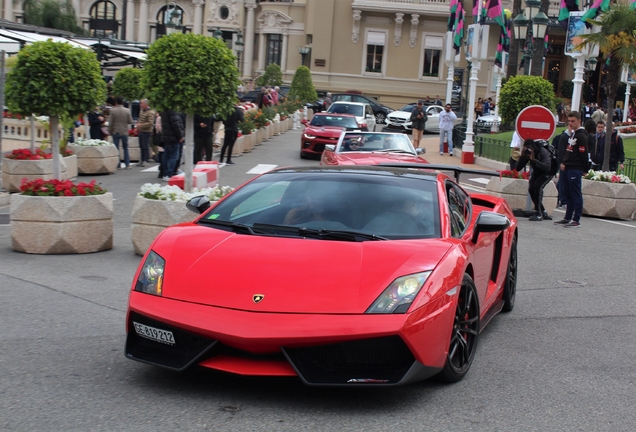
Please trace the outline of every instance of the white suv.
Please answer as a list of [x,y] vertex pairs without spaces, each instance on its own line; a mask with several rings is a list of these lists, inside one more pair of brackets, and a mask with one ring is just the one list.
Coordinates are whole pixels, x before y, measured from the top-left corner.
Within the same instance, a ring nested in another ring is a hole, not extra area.
[[359,102],[343,102],[339,101],[332,103],[327,112],[341,114],[350,114],[354,115],[362,130],[375,131],[375,127],[376,123],[374,114],[370,104]]

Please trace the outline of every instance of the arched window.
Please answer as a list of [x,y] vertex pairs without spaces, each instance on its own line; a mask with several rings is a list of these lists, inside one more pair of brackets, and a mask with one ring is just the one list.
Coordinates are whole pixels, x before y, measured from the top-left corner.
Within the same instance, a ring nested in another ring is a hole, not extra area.
[[[167,34],[171,28],[175,31],[184,31],[183,23],[184,11],[180,6],[171,3],[159,9],[157,16],[157,39],[162,35]],[[166,24],[170,24],[167,27]]]
[[117,10],[115,5],[111,2],[107,0],[100,0],[93,4],[90,11],[90,34],[94,37],[104,37],[117,36],[119,24],[116,17]]

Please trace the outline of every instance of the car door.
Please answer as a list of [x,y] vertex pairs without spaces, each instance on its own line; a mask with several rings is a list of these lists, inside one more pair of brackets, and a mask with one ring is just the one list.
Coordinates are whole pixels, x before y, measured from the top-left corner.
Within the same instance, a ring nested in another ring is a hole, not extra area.
[[427,106],[426,110],[428,118],[425,127],[427,131],[431,131],[435,132],[439,131],[439,115],[442,110],[442,108],[436,105],[432,105],[428,107]]

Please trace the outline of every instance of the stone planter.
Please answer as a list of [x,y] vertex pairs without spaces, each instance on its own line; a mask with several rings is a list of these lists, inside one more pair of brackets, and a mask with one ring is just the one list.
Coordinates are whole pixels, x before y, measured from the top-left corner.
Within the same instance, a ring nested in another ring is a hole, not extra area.
[[256,131],[252,133],[254,135],[253,142],[254,146],[256,146],[261,145],[261,144],[263,140],[263,133],[261,129],[257,129]]
[[113,194],[109,192],[101,195],[65,197],[53,197],[27,196],[19,194],[12,195],[10,207],[12,248],[16,251],[34,254],[68,254],[89,253],[112,249],[113,245]]
[[243,151],[245,152],[249,152],[254,148],[253,141],[253,134],[242,135],[243,143]]
[[244,139],[245,138],[241,137],[236,139],[235,143],[232,150],[232,156],[239,156],[243,154],[244,150]]
[[[492,177],[487,185],[486,190],[491,195],[504,198],[508,203],[511,209],[526,209],[528,190],[528,180],[520,179],[504,178]],[[544,193],[542,202],[547,214],[552,215],[557,203],[557,190],[553,181],[550,181],[544,189]]]
[[114,145],[96,146],[86,146],[70,145],[69,147],[77,158],[77,169],[79,174],[89,175],[94,174],[104,174],[113,173],[116,171],[120,161],[117,149]]
[[132,217],[132,240],[135,252],[139,255],[144,255],[147,250],[159,233],[169,226],[180,223],[194,220],[198,215],[188,210],[184,201],[167,201],[147,199],[137,195],[133,206]]
[[636,210],[636,186],[632,184],[613,183],[588,180],[582,179],[583,206],[583,214],[593,216],[624,219],[629,218]]
[[261,143],[267,141],[269,138],[269,134],[268,127],[266,126],[261,128],[260,127],[259,131],[261,138]]
[[[138,137],[134,137],[128,136],[128,143],[129,155],[130,161],[141,161],[141,150],[139,146],[139,142]],[[122,147],[122,143],[120,142],[119,156],[121,161],[124,161],[124,151]]]
[[78,177],[78,159],[76,154],[72,154],[63,158],[67,167],[66,175],[62,178],[67,179],[72,179]]
[[[3,158],[2,169],[2,183],[4,188],[9,192],[19,192],[22,180],[26,178],[29,181],[40,178],[46,180],[53,179],[53,159],[31,160],[18,160]],[[63,179],[67,179],[67,168],[65,158],[61,158],[61,175]]]

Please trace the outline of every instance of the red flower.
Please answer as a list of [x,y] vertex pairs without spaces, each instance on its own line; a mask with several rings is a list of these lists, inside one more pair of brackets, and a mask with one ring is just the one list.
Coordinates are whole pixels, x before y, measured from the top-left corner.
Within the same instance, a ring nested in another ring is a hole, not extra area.
[[69,180],[63,181],[54,179],[50,180],[37,179],[29,181],[25,178],[22,182],[20,189],[23,195],[36,196],[75,196],[98,195],[107,192],[99,186],[95,184],[95,179],[89,183],[83,183],[75,184]]
[[33,160],[52,159],[53,155],[45,152],[41,149],[36,149],[35,154],[29,149],[17,149],[9,153],[4,156],[9,159],[20,160]]

